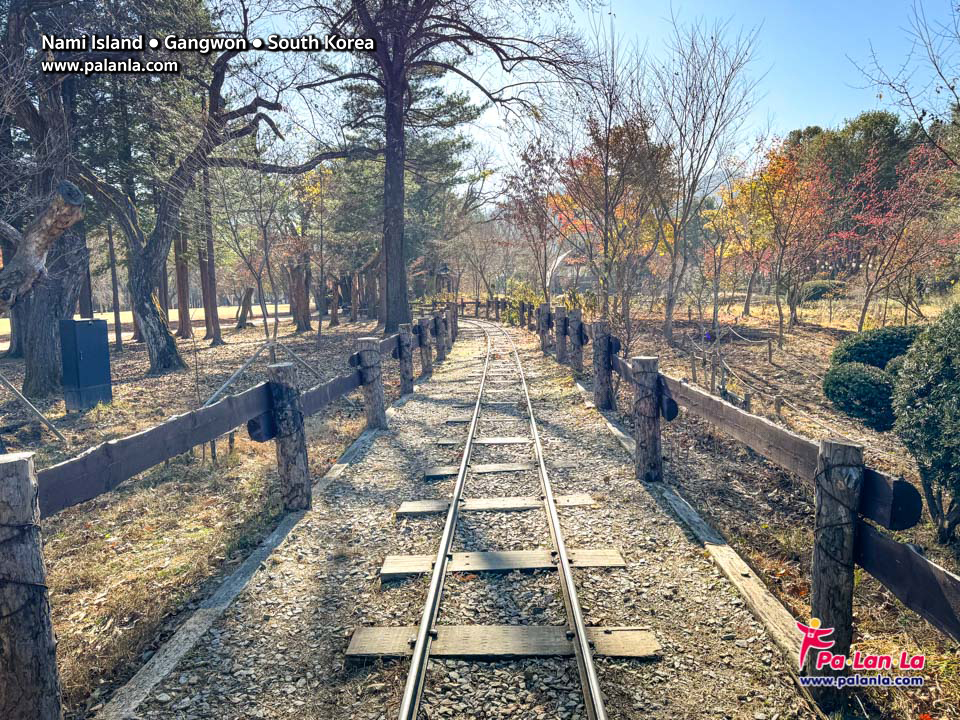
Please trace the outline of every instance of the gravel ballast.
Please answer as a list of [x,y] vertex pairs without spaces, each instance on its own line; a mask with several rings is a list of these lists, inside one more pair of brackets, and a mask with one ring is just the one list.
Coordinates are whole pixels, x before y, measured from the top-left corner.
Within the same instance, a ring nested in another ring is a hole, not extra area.
[[[444,520],[443,514],[397,519],[393,513],[404,501],[448,497],[455,479],[423,480],[427,466],[458,464],[460,448],[437,447],[438,437],[464,438],[468,426],[445,424],[448,417],[472,412],[456,405],[470,402],[480,375],[485,345],[468,323],[461,321],[461,336],[448,359],[390,419],[390,431],[378,434],[342,475],[314,499],[314,506],[254,577],[245,592],[141,706],[137,717],[179,720],[269,718],[350,718],[376,720],[396,717],[409,662],[392,660],[347,667],[344,654],[355,627],[418,624],[430,576],[380,583],[378,571],[386,555],[436,553]],[[589,493],[597,507],[561,507],[558,512],[568,548],[617,548],[626,560],[626,568],[574,568],[574,577],[587,624],[646,627],[658,638],[663,655],[655,660],[595,659],[609,718],[731,718],[753,720],[813,717],[795,690],[790,672],[738,595],[679,524],[633,476],[633,462],[612,437],[597,412],[585,407],[567,369],[542,355],[533,337],[513,330],[527,377],[548,466],[555,494]],[[574,658],[546,658],[503,662],[429,661],[421,718],[586,718]],[[439,619],[441,625],[498,624],[565,625],[559,578],[554,570],[523,573],[455,573],[448,578]],[[462,512],[453,551],[552,549],[545,513],[539,509],[524,512]],[[464,497],[540,496],[536,471],[467,475]],[[483,414],[477,436],[529,435],[525,408],[497,409]],[[500,338],[491,368],[496,401],[520,399],[508,343]],[[476,446],[473,463],[534,462],[531,445]]]

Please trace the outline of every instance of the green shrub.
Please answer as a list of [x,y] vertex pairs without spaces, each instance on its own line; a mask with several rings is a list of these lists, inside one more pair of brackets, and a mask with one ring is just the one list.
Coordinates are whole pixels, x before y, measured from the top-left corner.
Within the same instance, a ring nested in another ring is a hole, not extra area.
[[801,296],[802,302],[814,302],[825,298],[829,296],[838,297],[842,295],[846,286],[844,282],[836,280],[825,280],[814,280],[804,283],[801,289]]
[[905,355],[899,355],[890,359],[884,368],[885,372],[891,376],[895,381],[901,370],[905,359]]
[[893,326],[864,332],[849,336],[839,343],[833,351],[831,358],[834,365],[846,363],[861,363],[884,369],[891,359],[904,354],[922,330],[921,326]]
[[886,431],[892,428],[895,419],[892,407],[893,380],[886,372],[867,364],[852,362],[832,366],[826,374],[823,383],[824,392],[837,408],[849,416],[861,420],[868,426],[880,431]]
[[960,303],[950,308],[917,339],[906,355],[895,386],[894,403],[897,433],[917,462],[930,514],[936,526],[940,542],[949,542],[960,522]]

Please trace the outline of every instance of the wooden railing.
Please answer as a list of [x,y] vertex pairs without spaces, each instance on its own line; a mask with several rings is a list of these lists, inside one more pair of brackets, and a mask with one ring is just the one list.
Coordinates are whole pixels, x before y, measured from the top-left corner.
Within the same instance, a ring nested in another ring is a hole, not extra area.
[[357,341],[357,350],[349,359],[352,370],[301,393],[296,385],[296,367],[288,362],[269,366],[270,380],[208,406],[179,415],[146,430],[96,446],[71,459],[35,472],[32,453],[0,454],[0,610],[0,646],[11,650],[0,666],[0,687],[17,688],[14,706],[5,704],[14,694],[0,692],[0,716],[6,720],[50,720],[62,718],[53,633],[42,552],[40,520],[115,489],[123,481],[245,424],[253,441],[276,440],[281,492],[287,512],[305,510],[311,506],[311,490],[304,419],[358,388],[362,388],[368,429],[387,427],[381,361],[388,353],[399,360],[401,394],[413,392],[413,351],[419,347],[424,375],[431,371],[433,350],[441,360],[457,336],[457,307],[453,306],[420,320],[416,326],[402,325],[399,333],[383,338],[362,338]]
[[[633,413],[637,479],[654,483],[661,481],[660,418],[673,419],[680,408],[707,421],[783,469],[815,482],[815,534],[811,598],[813,615],[826,627],[834,627],[834,654],[848,653],[853,626],[852,601],[855,563],[867,571],[907,606],[948,636],[960,642],[960,578],[927,559],[910,545],[900,543],[866,521],[892,531],[907,530],[920,522],[922,507],[921,495],[911,483],[866,466],[862,460],[862,447],[840,438],[817,443],[681,380],[659,372],[657,357],[623,358],[619,340],[610,334],[609,323],[602,321],[587,325],[580,321],[579,311],[552,310],[546,303],[537,308],[522,303],[505,303],[508,318],[518,317],[521,327],[537,330],[544,353],[553,345],[566,359],[592,341],[594,402],[599,410],[615,410],[617,400],[612,390],[612,373],[616,373],[633,387]],[[807,674],[824,674],[808,665]],[[570,362],[580,371],[582,363]]]

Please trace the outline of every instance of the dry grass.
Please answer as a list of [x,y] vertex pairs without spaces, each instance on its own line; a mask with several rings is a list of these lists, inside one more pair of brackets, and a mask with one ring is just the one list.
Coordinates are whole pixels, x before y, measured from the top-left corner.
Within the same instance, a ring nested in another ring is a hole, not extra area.
[[[664,428],[664,452],[668,459],[667,471],[695,506],[755,568],[766,584],[797,617],[808,617],[813,533],[813,487],[807,479],[790,476],[701,420],[684,415]],[[878,433],[834,410],[821,391],[822,376],[829,364],[830,351],[844,333],[831,329],[806,325],[789,332],[784,350],[776,352],[773,366],[766,361],[766,343],[723,342],[722,355],[744,381],[731,380],[727,387],[741,395],[748,383],[754,393],[753,409],[814,440],[829,434],[841,434],[863,444],[868,464],[918,483],[916,467],[894,433]],[[855,597],[855,644],[861,650],[898,653],[902,650],[927,655],[926,686],[920,689],[872,690],[859,696],[871,717],[914,719],[926,711],[939,720],[960,717],[960,655],[956,644],[903,605],[867,573],[857,569]],[[690,378],[689,359],[665,343],[658,331],[660,318],[640,318],[642,330],[632,349],[637,354],[659,353],[663,371]],[[929,558],[955,573],[960,565],[960,548],[939,546],[925,513],[920,526],[895,534],[897,540],[923,545]],[[738,323],[758,333],[773,334],[775,317],[761,315]],[[772,397],[779,394],[797,409],[787,407],[782,418],[774,417]],[[621,386],[620,408],[629,408],[626,386]],[[700,384],[709,383],[709,369],[700,369]]]
[[[83,717],[113,685],[125,681],[176,627],[179,621],[275,527],[281,515],[273,443],[258,444],[248,439],[242,427],[236,434],[236,451],[228,454],[226,438],[218,442],[218,463],[213,465],[207,448],[199,447],[122,484],[118,489],[43,521],[43,533],[60,669],[68,717]],[[259,346],[262,329],[226,332],[227,345],[209,349],[204,342],[179,341],[180,350],[190,367],[189,371],[160,377],[146,377],[148,364],[144,347],[132,345],[113,358],[114,402],[82,414],[65,415],[62,399],[52,398],[37,404],[69,438],[68,447],[58,443],[35,421],[3,436],[9,450],[35,450],[38,469],[67,458],[94,444],[144,429],[170,416],[196,408]],[[365,425],[359,393],[306,420],[312,476],[319,478]],[[280,338],[315,367],[324,381],[347,369],[347,359],[357,337],[377,334],[375,323],[345,323],[329,332],[325,326],[319,348],[314,335],[293,336],[285,323]],[[265,357],[239,379],[237,391],[266,378]],[[0,407],[4,424],[28,421],[29,417],[13,400]],[[399,381],[396,361],[387,360],[385,371],[387,398],[397,397]],[[14,383],[22,380],[22,361],[2,360],[0,368]],[[322,380],[303,371],[300,382],[306,387]]]

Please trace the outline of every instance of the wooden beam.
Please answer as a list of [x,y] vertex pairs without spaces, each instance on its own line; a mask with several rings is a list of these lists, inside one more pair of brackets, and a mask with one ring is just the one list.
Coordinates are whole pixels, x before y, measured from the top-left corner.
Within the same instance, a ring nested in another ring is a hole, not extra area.
[[[574,656],[574,647],[565,626],[493,626],[474,625],[470,626],[438,626],[436,639],[431,642],[430,657],[503,660],[529,657]],[[417,630],[415,626],[399,627],[362,627],[355,630],[346,654],[348,662],[354,663],[386,657],[404,657],[412,654],[410,639],[415,638]],[[587,627],[587,634],[595,654],[608,657],[655,658],[660,656],[661,647],[655,636],[645,627]]]
[[63,509],[91,499],[111,490],[124,481],[170,458],[183,453],[193,447],[223,435],[249,420],[261,418],[272,425],[270,389],[268,383],[262,383],[237,395],[231,395],[212,405],[173,417],[161,424],[134,434],[98,445],[71,459],[37,472],[41,517],[45,518]]
[[[518,496],[516,497],[500,497],[464,499],[461,505],[461,511],[520,511],[543,508],[543,500],[538,496]],[[397,517],[419,516],[429,514],[437,514],[446,512],[449,507],[449,499],[408,501],[401,504],[396,513]],[[570,495],[555,496],[555,500],[557,507],[592,506],[596,505],[595,500],[589,495],[582,493]]]
[[[453,553],[453,558],[448,564],[448,572],[506,572],[517,570],[556,569],[554,556],[547,549],[526,551],[473,552]],[[431,555],[391,555],[386,557],[380,572],[381,581],[387,581],[430,572],[435,558]],[[568,552],[571,563],[576,567],[625,567],[626,563],[620,552],[611,548],[571,549]]]
[[319,385],[304,392],[301,397],[301,406],[304,416],[309,416],[318,413],[329,404],[346,395],[360,387],[362,383],[360,370],[356,370],[337,377],[324,384]]
[[906,545],[895,541],[858,519],[854,551],[854,561],[887,587],[899,600],[954,640],[960,642],[960,577],[940,567]]
[[[662,375],[677,403],[696,415],[708,421],[777,465],[806,479],[812,479],[816,475],[819,444],[790,431],[762,417],[750,414],[719,398],[670,376]],[[891,530],[909,529],[919,522],[923,502],[916,488],[903,479],[895,478],[870,468],[865,468],[858,512]]]

